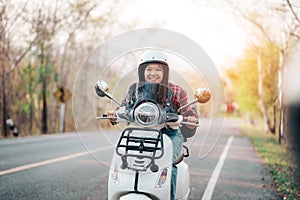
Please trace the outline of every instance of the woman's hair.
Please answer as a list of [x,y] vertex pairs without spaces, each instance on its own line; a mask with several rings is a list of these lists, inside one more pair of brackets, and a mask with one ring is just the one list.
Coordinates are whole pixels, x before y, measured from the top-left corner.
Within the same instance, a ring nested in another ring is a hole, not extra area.
[[[154,62],[154,63],[159,65],[163,70],[163,78],[162,83],[166,85],[168,85],[169,73],[169,69],[168,65],[167,65],[164,63]],[[145,75],[144,75],[146,67],[150,64],[153,64],[153,62],[148,62],[150,63],[144,63],[140,65],[139,64],[138,72],[139,78],[139,82],[145,82]]]

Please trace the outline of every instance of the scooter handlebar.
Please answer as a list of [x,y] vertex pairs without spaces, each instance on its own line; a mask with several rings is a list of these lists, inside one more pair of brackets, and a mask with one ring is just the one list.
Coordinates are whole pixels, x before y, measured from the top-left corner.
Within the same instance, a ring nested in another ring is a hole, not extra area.
[[199,127],[199,124],[188,122],[181,122],[181,124],[188,125],[188,126],[192,126]]
[[118,123],[121,122],[125,122],[125,123],[129,121],[120,117],[114,116],[108,116],[105,112],[102,116],[95,118],[98,120],[105,119],[112,120],[110,119],[114,119],[117,121],[114,121]]

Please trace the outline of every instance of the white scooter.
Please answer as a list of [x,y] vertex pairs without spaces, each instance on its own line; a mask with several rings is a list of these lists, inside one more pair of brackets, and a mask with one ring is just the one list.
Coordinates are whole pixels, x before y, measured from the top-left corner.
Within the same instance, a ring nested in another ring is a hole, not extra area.
[[[120,105],[116,117],[109,117],[105,115],[96,119],[108,119],[115,118],[118,123],[125,122],[128,126],[121,134],[114,153],[110,168],[108,184],[108,200],[147,200],[151,199],[158,200],[166,200],[170,199],[172,164],[173,147],[172,143],[168,136],[162,131],[168,124],[172,123],[173,127],[177,125],[184,124],[199,126],[196,124],[183,122],[181,117],[168,101],[172,95],[171,90],[164,86],[159,84],[147,83],[137,83],[130,86],[135,88],[134,92],[127,96],[121,104],[109,94],[107,84],[103,81],[98,81],[95,87],[97,95],[101,97],[107,97]],[[174,162],[177,166],[177,180],[176,199],[188,199],[190,191],[189,185],[190,181],[189,168],[187,164],[182,159],[189,156],[188,148],[184,146],[184,153]],[[197,102],[206,103],[210,98],[210,92],[206,89],[198,89],[195,95],[196,99],[188,104],[189,105]]]

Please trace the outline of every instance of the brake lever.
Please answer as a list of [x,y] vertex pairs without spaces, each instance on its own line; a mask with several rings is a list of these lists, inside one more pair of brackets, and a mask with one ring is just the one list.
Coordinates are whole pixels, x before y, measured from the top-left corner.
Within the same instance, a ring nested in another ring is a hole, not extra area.
[[199,124],[188,122],[181,122],[181,124],[191,126],[199,127]]

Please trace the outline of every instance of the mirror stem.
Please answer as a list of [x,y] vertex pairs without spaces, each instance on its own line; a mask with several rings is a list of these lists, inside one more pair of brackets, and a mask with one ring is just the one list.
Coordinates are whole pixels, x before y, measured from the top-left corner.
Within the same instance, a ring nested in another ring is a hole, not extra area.
[[193,104],[198,102],[197,98],[196,100],[195,98],[194,100],[190,102],[185,105],[184,105],[177,110],[179,113],[180,111],[181,110],[186,107]]
[[115,99],[111,99],[120,106],[122,104],[120,102]]
[[117,103],[120,107],[121,103],[110,95],[111,94],[106,93],[107,97],[116,103]]

